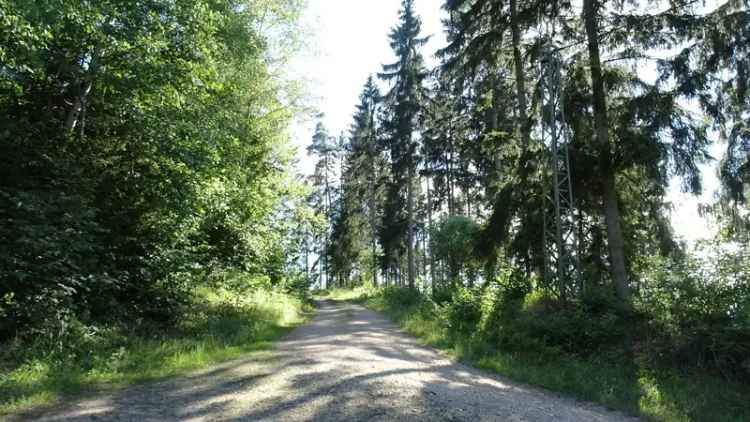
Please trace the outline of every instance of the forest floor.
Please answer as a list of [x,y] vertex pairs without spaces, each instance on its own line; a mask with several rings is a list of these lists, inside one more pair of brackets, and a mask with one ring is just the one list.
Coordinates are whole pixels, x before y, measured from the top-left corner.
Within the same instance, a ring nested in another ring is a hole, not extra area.
[[431,347],[425,346],[395,326],[381,314],[352,303],[319,300],[317,314],[309,323],[294,330],[271,351],[256,353],[185,376],[141,384],[129,388],[72,401],[52,409],[14,416],[11,420],[62,421],[341,421],[379,420],[384,421],[630,421],[636,420],[616,412],[507,380],[499,376],[452,361]]

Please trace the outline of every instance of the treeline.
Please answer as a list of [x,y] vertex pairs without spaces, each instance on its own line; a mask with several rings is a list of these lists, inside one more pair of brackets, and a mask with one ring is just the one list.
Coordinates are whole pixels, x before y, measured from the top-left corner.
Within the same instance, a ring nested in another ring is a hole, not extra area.
[[0,0],[0,339],[50,340],[55,345],[72,329],[105,324],[171,323],[181,318],[196,286],[223,288],[281,285],[292,287],[296,279],[290,278],[287,246],[293,245],[296,227],[306,224],[304,209],[297,207],[302,190],[288,169],[292,153],[287,144],[287,127],[295,111],[277,61],[291,54],[301,5],[298,1],[168,1],[162,0],[44,1]]
[[[349,134],[334,138],[319,123],[309,152],[319,159],[310,183],[317,188],[308,201],[330,221],[329,229],[307,236],[309,255],[319,259],[301,265],[320,286],[405,286],[422,291],[433,303],[459,306],[473,328],[482,319],[486,297],[500,297],[509,311],[496,313],[498,328],[513,326],[536,341],[571,352],[594,353],[601,345],[627,345],[628,351],[712,368],[728,376],[750,380],[750,207],[750,95],[750,15],[747,1],[726,1],[709,8],[697,1],[660,2],[483,0],[444,1],[446,45],[436,53],[441,65],[426,70],[421,50],[425,43],[412,0],[403,0],[399,21],[388,36],[397,61],[384,67],[365,83]],[[679,180],[684,191],[696,194],[702,191],[700,166],[717,158],[722,187],[715,202],[701,209],[721,230],[716,238],[693,251],[673,234],[667,197],[670,181]],[[573,201],[563,216],[556,216],[554,174],[569,180]],[[567,169],[558,168],[549,139],[542,135],[551,127],[558,131]],[[556,251],[569,249],[568,277],[554,267]],[[570,236],[549,241],[549,221],[560,221]],[[722,157],[710,157],[708,147],[720,140],[727,145]],[[514,312],[516,305],[532,313],[530,322]],[[549,73],[559,71],[559,82],[550,85]],[[500,336],[512,343],[512,329]]]

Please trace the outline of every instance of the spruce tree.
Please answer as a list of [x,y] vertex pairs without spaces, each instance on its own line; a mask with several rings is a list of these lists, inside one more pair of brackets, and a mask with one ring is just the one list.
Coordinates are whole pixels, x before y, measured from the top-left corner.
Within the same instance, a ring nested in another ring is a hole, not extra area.
[[[388,241],[383,244],[391,256],[390,266],[396,263],[391,260],[399,256],[400,245],[404,245],[407,253],[407,267],[408,285],[413,288],[415,284],[414,224],[415,220],[415,184],[418,161],[415,136],[422,100],[425,95],[423,82],[427,75],[419,49],[426,43],[427,38],[420,38],[421,24],[420,19],[414,13],[413,0],[403,0],[400,12],[400,21],[391,31],[389,36],[391,46],[397,58],[397,62],[383,66],[383,71],[378,75],[383,79],[391,82],[391,88],[385,97],[385,115],[383,125],[386,141],[390,151],[391,169],[390,181],[388,187],[385,224],[389,226],[383,231]],[[405,216],[400,208],[405,202],[406,206]],[[405,188],[405,199],[402,192]]]
[[360,102],[357,106],[354,116],[354,121],[351,128],[351,159],[352,177],[357,180],[360,187],[358,191],[359,203],[366,204],[366,219],[369,225],[369,235],[371,262],[371,270],[374,284],[378,285],[377,248],[377,236],[379,211],[382,206],[382,182],[384,162],[382,151],[377,135],[377,118],[381,101],[381,95],[371,75],[367,80],[360,97]]
[[[336,161],[339,151],[334,138],[329,135],[323,123],[319,122],[316,126],[311,145],[307,147],[308,154],[318,158],[311,181],[315,191],[312,197],[313,207],[326,218],[329,222],[333,221],[334,213],[334,200],[336,200]],[[318,257],[321,275],[320,280],[321,288],[327,287],[330,283],[329,262],[328,257],[330,245],[330,230],[326,229],[319,240]]]
[[588,52],[592,86],[592,97],[595,126],[595,135],[599,157],[599,172],[601,179],[602,194],[612,276],[617,294],[621,301],[625,302],[629,301],[630,291],[625,261],[624,242],[621,225],[621,215],[617,196],[615,176],[612,160],[613,160],[609,134],[609,124],[607,114],[607,97],[604,85],[599,42],[599,10],[603,5],[595,0],[583,0],[583,13]]

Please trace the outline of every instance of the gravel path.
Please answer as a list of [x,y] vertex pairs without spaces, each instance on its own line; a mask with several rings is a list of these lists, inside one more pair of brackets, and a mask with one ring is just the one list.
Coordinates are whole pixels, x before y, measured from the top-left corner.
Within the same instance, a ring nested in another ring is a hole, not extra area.
[[135,386],[121,391],[64,405],[54,411],[25,419],[50,422],[57,421],[381,421],[636,421],[620,414],[511,382],[483,371],[450,361],[433,349],[420,344],[377,313],[356,305],[323,301],[311,323],[296,329],[280,343],[273,352],[256,354],[183,377]]

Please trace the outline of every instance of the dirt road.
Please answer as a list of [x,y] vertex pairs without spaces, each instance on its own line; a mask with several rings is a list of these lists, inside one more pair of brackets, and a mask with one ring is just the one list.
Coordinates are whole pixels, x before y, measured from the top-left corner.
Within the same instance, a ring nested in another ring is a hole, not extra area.
[[48,421],[364,421],[634,421],[620,414],[511,382],[476,369],[452,362],[431,348],[423,346],[375,312],[356,305],[320,301],[318,312],[310,323],[293,331],[274,351],[230,362],[184,377],[140,385],[117,392],[68,404],[46,414],[33,416],[33,420]]

